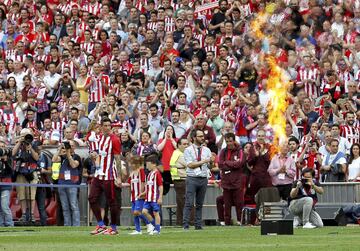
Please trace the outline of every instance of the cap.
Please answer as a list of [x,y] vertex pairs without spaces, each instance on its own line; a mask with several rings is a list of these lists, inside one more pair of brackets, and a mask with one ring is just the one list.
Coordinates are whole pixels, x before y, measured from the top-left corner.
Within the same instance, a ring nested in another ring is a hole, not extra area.
[[325,102],[324,104],[324,108],[331,108],[331,104],[329,102]]
[[239,84],[239,88],[243,87],[247,87],[249,85],[245,82],[240,82]]

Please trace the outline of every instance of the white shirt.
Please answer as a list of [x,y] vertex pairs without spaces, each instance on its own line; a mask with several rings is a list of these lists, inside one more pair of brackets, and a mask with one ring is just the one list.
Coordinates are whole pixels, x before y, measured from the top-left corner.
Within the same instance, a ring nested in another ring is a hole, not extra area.
[[16,81],[16,85],[17,91],[21,91],[20,92],[24,89],[24,83],[23,78],[27,75],[25,71],[23,71],[21,72],[17,74],[16,74],[13,72],[8,75],[7,78],[8,80],[10,77],[14,77]]
[[262,90],[259,93],[259,99],[260,105],[264,108],[262,109],[266,109],[267,107],[267,105],[270,99],[269,95],[266,91]]
[[331,32],[332,32],[336,31],[337,33],[337,37],[339,38],[343,38],[344,34],[344,25],[341,23],[337,24],[339,23],[334,22],[331,26]]
[[[333,161],[337,155],[337,153],[335,154],[330,154],[329,160],[327,164],[326,162],[327,156],[324,156],[323,159],[322,164],[323,166],[327,165],[331,165]],[[346,164],[347,162],[345,158],[343,157],[339,158],[334,164]]]
[[48,97],[52,97],[54,89],[54,87],[57,82],[61,77],[61,75],[57,73],[56,73],[52,75],[50,74],[46,75],[44,78],[44,82],[47,87],[49,87],[50,91],[47,95]]
[[344,153],[344,154],[348,154],[350,150],[351,146],[350,142],[345,138],[344,137],[340,137],[338,138],[339,142],[339,146],[338,150]]
[[351,164],[349,164],[348,168],[349,174],[348,178],[349,180],[353,180],[357,178],[356,177],[360,174],[360,157],[357,157],[359,158],[353,160]]

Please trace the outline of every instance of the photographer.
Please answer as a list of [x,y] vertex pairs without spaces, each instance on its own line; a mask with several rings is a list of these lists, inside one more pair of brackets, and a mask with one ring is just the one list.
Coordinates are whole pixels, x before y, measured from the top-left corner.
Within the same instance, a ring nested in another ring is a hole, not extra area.
[[[39,155],[37,147],[34,144],[33,139],[34,139],[32,130],[28,128],[23,128],[20,133],[20,137],[16,143],[12,151],[12,155],[15,159],[15,165],[16,183],[29,184],[38,184],[38,175],[34,172],[37,168],[37,162],[39,159]],[[24,187],[20,186],[16,188],[18,197],[21,206],[22,214],[20,221],[27,221],[25,220],[33,221],[34,219],[35,200],[36,192],[36,187]],[[26,213],[29,209],[30,216],[27,220]]]
[[295,181],[293,184],[292,189],[290,193],[289,204],[289,208],[290,212],[294,215],[294,227],[299,226],[302,222],[303,228],[308,229],[319,227],[323,227],[323,223],[321,218],[318,213],[313,209],[318,200],[317,197],[317,193],[323,194],[324,190],[320,185],[314,178],[314,171],[306,167],[302,172],[302,176],[301,180]]
[[58,185],[69,185],[68,187],[59,187],[59,193],[61,204],[63,211],[64,222],[64,226],[80,226],[80,214],[77,195],[78,193],[78,187],[74,187],[70,186],[71,185],[76,185],[80,184],[80,176],[81,172],[80,167],[81,160],[79,156],[75,152],[75,143],[73,140],[69,140],[60,145],[57,152],[53,155],[52,161],[61,163],[60,167]]
[[9,183],[9,185],[0,186],[0,197],[1,195],[0,204],[0,227],[14,226],[10,205],[11,184],[12,168],[11,153],[11,149],[5,149],[6,145],[4,141],[0,141],[0,182]]

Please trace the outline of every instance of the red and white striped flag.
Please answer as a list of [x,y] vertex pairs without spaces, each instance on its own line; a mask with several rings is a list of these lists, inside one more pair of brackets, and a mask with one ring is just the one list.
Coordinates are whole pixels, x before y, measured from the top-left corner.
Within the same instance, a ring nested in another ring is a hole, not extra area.
[[204,11],[215,8],[219,6],[219,1],[215,1],[213,2],[204,4],[196,7],[195,12],[193,13],[198,13]]

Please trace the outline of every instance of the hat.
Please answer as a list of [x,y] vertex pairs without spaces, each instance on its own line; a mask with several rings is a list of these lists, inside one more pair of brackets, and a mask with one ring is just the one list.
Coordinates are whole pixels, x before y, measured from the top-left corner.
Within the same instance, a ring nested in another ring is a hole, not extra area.
[[245,82],[240,82],[239,84],[239,88],[243,87],[247,87],[249,85]]
[[325,102],[324,104],[324,108],[331,108],[331,104],[329,102]]

